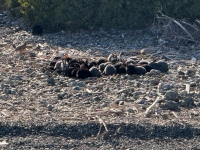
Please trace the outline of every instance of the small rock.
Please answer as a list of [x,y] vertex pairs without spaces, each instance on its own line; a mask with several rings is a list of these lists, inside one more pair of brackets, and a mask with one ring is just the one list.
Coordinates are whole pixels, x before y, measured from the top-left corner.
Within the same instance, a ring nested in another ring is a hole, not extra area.
[[195,82],[191,82],[190,85],[190,87],[195,87],[197,84]]
[[72,90],[80,90],[82,89],[78,86],[76,86],[72,88],[74,89]]
[[3,95],[0,95],[0,99],[3,100],[7,100],[8,98],[9,97],[5,94],[1,94]]
[[151,71],[146,73],[147,75],[152,76],[156,76],[161,74],[161,71],[153,69]]
[[172,89],[172,85],[171,85],[167,83],[168,84],[164,84],[162,87],[162,89],[167,90],[171,90]]
[[61,88],[56,88],[55,87],[54,92],[60,92]]
[[57,98],[60,100],[62,100],[67,93],[59,93],[58,95],[57,93]]
[[93,100],[98,101],[102,100],[101,99],[99,96],[95,96],[94,98],[93,96]]
[[186,75],[190,77],[194,76],[196,73],[196,71],[191,69],[189,69],[188,71],[187,69]]
[[159,83],[159,79],[157,78],[153,78],[155,79],[150,80],[150,85],[153,86],[160,84]]
[[113,102],[117,105],[119,105],[119,103],[123,100],[121,99],[117,99]]
[[36,57],[36,54],[34,52],[30,52],[29,55],[31,57]]
[[116,94],[126,93],[127,91],[127,89],[122,89],[118,91],[117,90]]
[[105,107],[108,106],[108,103],[104,102],[101,104],[101,107]]
[[140,91],[137,91],[133,93],[133,98],[136,99],[141,95],[144,93]]
[[187,96],[188,92],[185,90],[184,90],[180,92],[180,96],[183,97]]
[[182,71],[178,71],[178,75],[184,75],[186,74]]
[[50,86],[54,86],[55,85],[55,81],[54,78],[48,78],[47,81],[47,85]]
[[39,91],[35,94],[38,96],[44,95],[43,94],[44,92],[43,91]]
[[129,113],[136,113],[138,111],[136,109],[128,108],[126,111]]
[[177,91],[169,90],[171,91],[167,91],[165,95],[165,99],[168,100],[174,101],[178,102],[179,100],[179,95]]
[[52,105],[48,105],[47,107],[48,111],[52,111],[54,107]]
[[189,107],[194,106],[194,101],[192,97],[189,97],[185,98],[183,102],[182,101],[181,106],[189,108]]
[[137,104],[145,104],[146,100],[145,98],[141,98],[143,99],[139,99],[134,102]]
[[174,101],[166,101],[165,103],[161,104],[160,105],[161,108],[169,110],[178,111],[180,110],[178,106],[178,103]]
[[77,82],[77,86],[81,87],[85,87],[85,84],[81,82]]

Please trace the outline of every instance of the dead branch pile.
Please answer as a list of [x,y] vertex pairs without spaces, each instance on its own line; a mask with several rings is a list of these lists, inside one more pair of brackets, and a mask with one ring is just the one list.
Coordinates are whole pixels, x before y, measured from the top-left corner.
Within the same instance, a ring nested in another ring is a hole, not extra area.
[[166,37],[168,37],[174,40],[174,42],[178,43],[182,41],[192,42],[198,44],[200,43],[200,20],[196,19],[196,21],[192,24],[187,22],[183,20],[178,20],[165,15],[160,11],[158,11],[158,13],[154,21],[153,28],[157,30],[157,33],[161,34]]

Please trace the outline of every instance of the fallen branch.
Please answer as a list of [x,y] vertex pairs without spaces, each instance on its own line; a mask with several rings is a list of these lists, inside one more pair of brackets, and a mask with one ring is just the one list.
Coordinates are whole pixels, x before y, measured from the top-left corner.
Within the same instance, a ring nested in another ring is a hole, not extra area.
[[100,123],[102,123],[103,124],[106,131],[108,132],[108,129],[105,123],[100,117],[96,115],[96,118],[98,118]]
[[[145,117],[149,117],[150,112],[153,107],[159,102],[163,100],[163,96],[159,94],[159,96],[157,96],[156,100],[152,103],[153,104],[149,106],[146,110],[144,114]],[[162,96],[162,99],[160,99],[160,96]]]

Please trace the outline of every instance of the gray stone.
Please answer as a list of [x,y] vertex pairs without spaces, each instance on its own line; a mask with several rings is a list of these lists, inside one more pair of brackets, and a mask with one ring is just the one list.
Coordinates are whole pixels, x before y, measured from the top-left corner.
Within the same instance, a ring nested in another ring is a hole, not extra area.
[[190,85],[190,87],[195,87],[197,84],[195,82],[191,82]]
[[122,89],[118,91],[117,90],[116,94],[126,93],[127,91],[127,89]]
[[48,78],[47,81],[47,85],[50,86],[54,86],[55,85],[55,81],[54,78]]
[[56,88],[55,87],[54,92],[60,92],[61,88]]
[[39,91],[35,94],[38,96],[44,95],[43,94],[44,92],[43,91]]
[[109,105],[108,104],[107,102],[103,102],[101,105],[101,107],[105,107]]
[[169,90],[171,91],[167,91],[165,95],[165,99],[168,100],[174,101],[178,102],[179,100],[179,95],[177,91]]
[[177,102],[173,101],[167,101],[161,104],[160,105],[161,108],[164,109],[176,111],[179,111],[180,110]]
[[1,94],[3,95],[0,95],[0,99],[3,100],[7,100],[8,98],[9,97],[5,94]]
[[68,86],[71,87],[76,86],[81,87],[85,87],[85,84],[81,82],[71,81],[73,82],[68,83]]
[[153,78],[155,79],[150,80],[150,85],[154,86],[159,84],[159,79],[157,78]]
[[167,90],[171,90],[172,89],[172,85],[168,84],[164,84],[162,87],[162,89]]
[[196,71],[191,69],[189,69],[188,71],[187,69],[186,75],[190,77],[194,76],[196,73]]
[[117,105],[119,105],[120,102],[124,100],[121,99],[117,99],[113,102]]
[[48,105],[47,107],[48,111],[52,111],[54,107],[52,105]]
[[7,94],[11,94],[11,89],[7,88],[4,88],[3,91]]
[[77,86],[81,87],[85,87],[85,84],[81,82],[77,82]]
[[161,71],[159,70],[152,69],[151,71],[146,73],[146,75],[152,76],[156,76],[161,74]]
[[57,98],[60,100],[62,100],[67,93],[59,93],[58,95],[57,93]]
[[139,99],[134,102],[137,104],[145,104],[146,100],[145,98],[141,98],[143,99]]
[[72,90],[80,90],[82,89],[78,86],[76,86],[72,88],[74,89]]
[[182,71],[178,71],[178,75],[184,75],[186,74]]
[[36,56],[35,52],[30,52],[29,55],[31,57],[36,57]]
[[188,97],[186,98],[185,98],[183,102],[182,101],[181,106],[189,108],[188,107],[194,106],[194,101],[192,97]]
[[98,101],[102,100],[101,99],[99,96],[95,96],[94,98],[93,96],[93,100]]

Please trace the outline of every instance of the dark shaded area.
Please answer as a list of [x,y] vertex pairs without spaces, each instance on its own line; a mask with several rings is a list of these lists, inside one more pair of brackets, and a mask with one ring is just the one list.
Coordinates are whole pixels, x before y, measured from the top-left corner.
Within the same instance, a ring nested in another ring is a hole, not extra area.
[[[107,126],[109,131],[107,134],[107,141],[109,138],[114,136],[116,138],[118,137],[125,136],[131,139],[135,139],[148,140],[156,138],[163,139],[167,137],[171,139],[183,138],[190,139],[196,136],[200,137],[200,130],[199,128],[195,128],[189,125],[174,124],[165,126],[161,126],[149,124],[140,125],[138,124],[127,124],[123,123],[116,125],[112,124],[108,124]],[[92,137],[94,135],[95,137],[98,133],[100,128],[100,124],[90,123],[84,124],[78,123],[73,125],[65,124],[61,124],[49,125],[51,124],[43,125],[33,125],[27,126],[16,124],[15,125],[5,124],[1,123],[0,128],[0,137],[9,136],[13,137],[14,136],[19,136],[23,137],[33,135],[42,135],[58,137],[62,136],[63,137],[67,137],[67,138],[80,140],[86,138]],[[104,127],[102,127],[101,132],[104,132]]]

